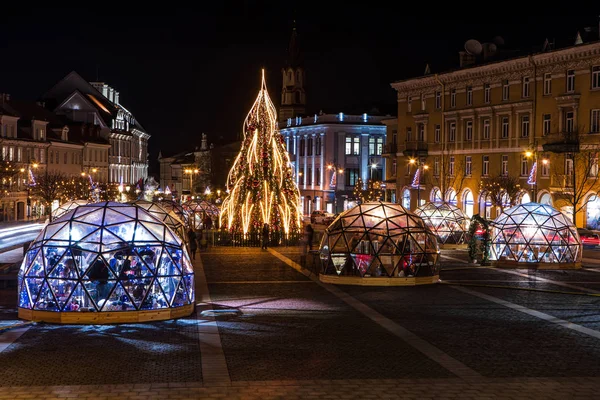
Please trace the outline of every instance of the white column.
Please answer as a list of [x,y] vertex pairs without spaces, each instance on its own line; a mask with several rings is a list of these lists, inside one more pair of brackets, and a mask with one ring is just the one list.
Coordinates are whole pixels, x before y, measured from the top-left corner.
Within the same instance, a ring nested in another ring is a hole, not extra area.
[[324,146],[325,138],[324,134],[319,134],[319,135],[321,142],[321,147],[320,152],[321,156],[320,163],[321,164],[320,171],[320,189],[323,190],[324,186],[324,178],[325,174],[324,171],[326,167],[324,163],[324,153],[325,155]]

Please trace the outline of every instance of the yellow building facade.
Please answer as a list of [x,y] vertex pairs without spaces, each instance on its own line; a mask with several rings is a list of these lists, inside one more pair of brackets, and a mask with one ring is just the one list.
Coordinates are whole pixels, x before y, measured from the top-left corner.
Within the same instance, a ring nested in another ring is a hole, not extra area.
[[387,180],[396,180],[396,201],[413,210],[424,202],[444,199],[456,205],[470,216],[477,214],[494,219],[501,210],[491,204],[489,194],[480,186],[486,179],[503,175],[517,179],[520,190],[513,203],[533,201],[552,205],[571,216],[576,209],[576,222],[579,227],[597,228],[600,222],[600,198],[594,197],[600,190],[596,149],[600,146],[600,43],[596,42],[506,60],[473,65],[445,73],[433,74],[393,83],[398,99],[398,120],[397,135],[388,135],[384,155],[387,159]]

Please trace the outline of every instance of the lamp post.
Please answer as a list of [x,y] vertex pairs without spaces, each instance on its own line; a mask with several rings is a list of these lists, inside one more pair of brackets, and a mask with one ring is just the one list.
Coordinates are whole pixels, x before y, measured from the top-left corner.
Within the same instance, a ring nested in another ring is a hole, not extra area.
[[420,202],[421,180],[423,175],[425,171],[429,169],[429,166],[419,159],[412,158],[409,160],[409,164],[417,166],[418,180],[412,182],[412,186],[417,188],[417,207],[421,206]]
[[189,175],[190,177],[190,195],[193,196],[194,194],[193,180],[193,176],[198,174],[199,173],[199,169],[195,168],[186,168],[184,171],[184,173]]
[[[344,169],[343,166],[338,164],[334,161],[334,162],[328,165],[327,169],[332,172],[330,183],[330,188],[333,187],[334,191],[334,209],[336,213],[337,211],[337,191],[338,173],[340,176],[344,173]],[[336,178],[336,184],[334,187],[332,184],[334,174]]]
[[[532,171],[530,171],[530,175],[528,179],[528,184],[529,182],[531,186],[532,196],[532,201],[537,202],[537,183],[538,171],[539,167],[537,163],[538,163],[538,157],[537,144],[534,144],[534,150],[527,150],[525,153],[525,157],[528,159],[533,158],[533,164],[536,168]],[[546,168],[549,162],[549,160],[543,157],[541,161],[542,163],[542,168]]]

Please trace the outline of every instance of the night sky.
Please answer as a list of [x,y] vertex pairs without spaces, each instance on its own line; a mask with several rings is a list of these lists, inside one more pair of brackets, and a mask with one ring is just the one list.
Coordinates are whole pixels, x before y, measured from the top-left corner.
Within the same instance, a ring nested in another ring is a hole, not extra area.
[[[180,9],[176,11],[133,9],[103,15],[96,2],[94,9],[52,7],[12,15],[6,10],[1,19],[2,37],[0,41],[0,92],[10,93],[13,98],[35,100],[73,69],[87,79],[104,81],[120,92],[121,103],[131,111],[152,136],[150,143],[151,158],[155,159],[160,149],[166,156],[200,143],[200,133],[207,133],[210,142],[227,142],[235,139],[259,88],[261,67],[267,68],[269,92],[278,107],[281,88],[281,74],[292,27],[295,18],[306,68],[308,113],[369,112],[375,107],[381,112],[395,114],[395,95],[390,86],[391,82],[423,74],[426,62],[434,73],[456,66],[465,41],[474,38],[485,43],[497,35],[503,36],[507,48],[523,49],[542,44],[545,38],[574,40],[577,30],[587,26],[598,26],[598,13],[585,16],[504,16],[504,12],[480,14],[462,17],[434,16],[429,18],[404,15],[401,10],[372,4],[381,2],[365,2],[359,7],[350,7],[348,2],[244,2],[210,5],[201,2],[193,9]],[[156,173],[156,163],[151,163],[151,172]]]

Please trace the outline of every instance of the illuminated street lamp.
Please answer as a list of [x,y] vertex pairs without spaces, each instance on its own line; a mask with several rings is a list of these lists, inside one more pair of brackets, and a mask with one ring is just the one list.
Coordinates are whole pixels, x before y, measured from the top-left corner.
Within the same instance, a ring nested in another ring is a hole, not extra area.
[[199,169],[195,168],[196,169],[188,168],[184,170],[184,173],[189,175],[190,177],[190,194],[193,195],[194,195],[193,176],[199,174]]

